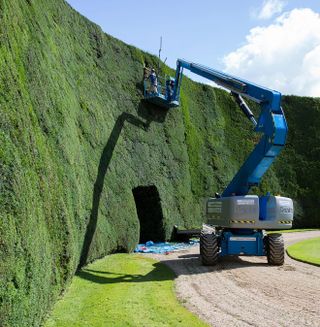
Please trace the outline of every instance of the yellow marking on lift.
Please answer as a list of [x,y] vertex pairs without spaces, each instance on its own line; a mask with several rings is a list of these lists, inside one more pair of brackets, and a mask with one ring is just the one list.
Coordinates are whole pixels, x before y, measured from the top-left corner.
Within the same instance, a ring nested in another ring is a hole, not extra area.
[[230,220],[230,223],[234,223],[245,224],[254,224],[255,222],[255,220]]

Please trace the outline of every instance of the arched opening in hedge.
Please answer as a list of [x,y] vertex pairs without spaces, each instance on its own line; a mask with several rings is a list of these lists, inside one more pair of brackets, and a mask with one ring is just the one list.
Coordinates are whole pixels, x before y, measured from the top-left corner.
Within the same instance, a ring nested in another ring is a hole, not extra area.
[[156,242],[165,240],[165,236],[163,222],[163,214],[161,204],[161,200],[156,186],[152,185],[150,186],[138,186],[132,190],[135,201],[138,216],[140,224],[140,243],[144,243],[151,240]]

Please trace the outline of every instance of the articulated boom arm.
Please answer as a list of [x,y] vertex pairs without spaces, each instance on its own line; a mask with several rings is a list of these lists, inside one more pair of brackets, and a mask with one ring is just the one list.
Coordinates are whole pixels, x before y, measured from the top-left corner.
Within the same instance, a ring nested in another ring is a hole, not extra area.
[[[179,100],[180,87],[184,68],[189,70],[194,73],[210,80],[230,90],[236,101],[242,110],[255,126],[254,131],[263,133],[262,138],[222,194],[222,198],[233,195],[246,195],[252,186],[258,185],[262,177],[282,149],[286,141],[287,129],[287,125],[284,114],[280,105],[281,99],[281,95],[279,92],[262,87],[255,84],[207,67],[197,64],[178,59],[177,64],[175,80],[175,87],[173,95],[173,99]],[[257,122],[252,113],[242,98],[242,96],[251,99],[260,104],[261,112]]]

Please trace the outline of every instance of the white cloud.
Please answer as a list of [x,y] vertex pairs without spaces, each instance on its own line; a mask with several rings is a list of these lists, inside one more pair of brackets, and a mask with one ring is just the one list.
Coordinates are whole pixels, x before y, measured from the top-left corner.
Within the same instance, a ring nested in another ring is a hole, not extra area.
[[275,15],[281,13],[286,4],[286,1],[280,0],[264,0],[262,6],[260,10],[256,15],[257,18],[260,19],[269,19]]
[[236,75],[254,82],[280,91],[285,94],[290,94],[314,96],[320,96],[320,15],[310,9],[295,9],[280,16],[270,25],[266,27],[256,27],[250,30],[249,34],[246,38],[246,44],[225,56],[223,60],[226,72]]

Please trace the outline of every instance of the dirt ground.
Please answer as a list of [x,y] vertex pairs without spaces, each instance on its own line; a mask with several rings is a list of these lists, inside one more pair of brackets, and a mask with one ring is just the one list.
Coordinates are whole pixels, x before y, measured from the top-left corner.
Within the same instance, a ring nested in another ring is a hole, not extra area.
[[[284,266],[269,266],[265,257],[231,257],[222,259],[215,267],[206,267],[201,265],[199,257],[199,249],[197,245],[196,247],[166,255],[152,255],[152,257],[168,265],[177,274],[176,285],[176,291],[180,299],[188,309],[196,314],[211,325],[216,327],[225,326],[257,326],[266,327],[293,326],[297,327],[304,326],[320,327],[320,268],[318,267],[298,262],[286,256]],[[320,237],[320,231],[283,234],[286,246],[300,240],[315,237]]]

